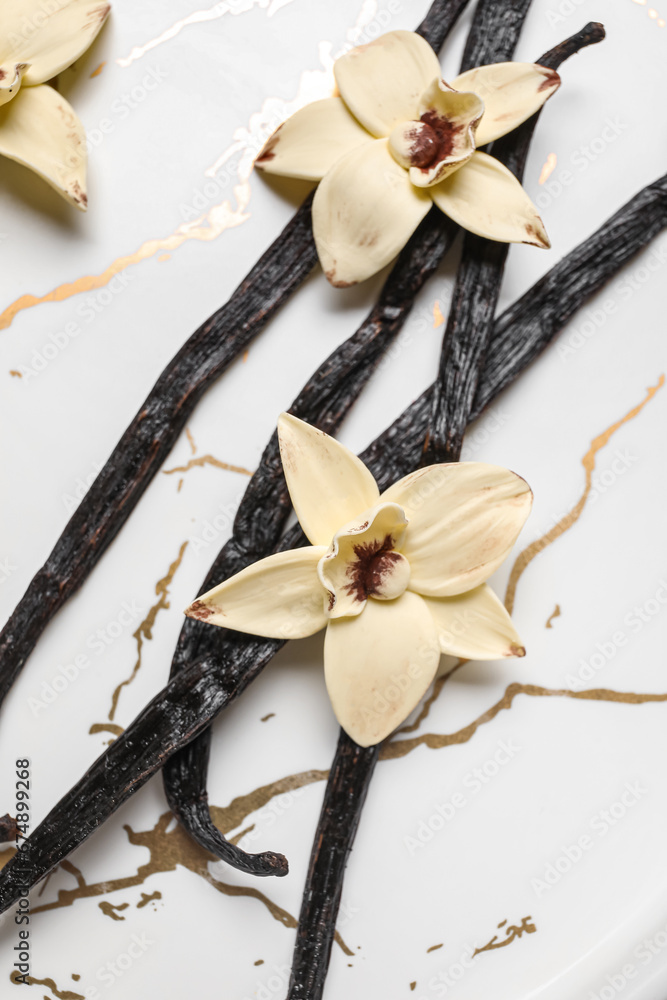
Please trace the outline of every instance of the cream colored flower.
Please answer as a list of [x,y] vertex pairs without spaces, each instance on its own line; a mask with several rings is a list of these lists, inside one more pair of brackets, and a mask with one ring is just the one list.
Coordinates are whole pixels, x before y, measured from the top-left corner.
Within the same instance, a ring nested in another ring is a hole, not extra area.
[[505,608],[485,582],[509,553],[531,509],[532,493],[524,480],[504,468],[481,463],[438,464],[412,473],[381,494],[371,473],[355,455],[337,441],[291,415],[282,414],[278,426],[282,463],[295,512],[311,546],[275,554],[256,562],[197,599],[185,612],[191,617],[237,631],[274,638],[289,639],[309,636],[326,627],[324,658],[326,684],[336,717],[347,733],[362,747],[380,742],[405,720],[434,680],[441,652],[470,659],[494,659],[526,653]]
[[550,245],[540,216],[516,177],[496,159],[476,149],[509,132],[533,115],[561,83],[557,72],[537,64],[499,63],[467,71],[448,84],[441,79],[439,61],[431,46],[418,34],[400,30],[385,34],[369,44],[352,49],[333,64],[339,96],[317,101],[298,111],[274,132],[254,162],[267,173],[320,181],[313,204],[313,230],[319,258],[328,280],[339,288],[365,280],[393,260],[434,203],[466,230],[497,241],[527,243],[544,248]]
[[38,174],[71,204],[83,211],[87,209],[86,175],[87,159],[84,128],[70,104],[54,89],[44,84],[72,64],[91,44],[109,14],[110,4],[94,0],[2,0],[2,13],[0,24],[0,153],[28,167]]

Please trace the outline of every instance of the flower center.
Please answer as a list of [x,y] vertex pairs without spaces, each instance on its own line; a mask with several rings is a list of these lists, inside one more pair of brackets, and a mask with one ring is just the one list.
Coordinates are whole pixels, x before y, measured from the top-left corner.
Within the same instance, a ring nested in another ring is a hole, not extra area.
[[354,561],[347,566],[347,578],[349,582],[345,584],[345,591],[357,601],[363,601],[370,597],[381,600],[391,600],[397,598],[406,590],[410,576],[410,569],[408,561],[402,554],[393,550],[394,538],[388,534],[383,541],[354,546]]
[[423,168],[430,166],[437,159],[439,147],[438,137],[435,131],[428,123],[421,121],[407,121],[396,126],[389,137],[389,148],[395,160],[407,170],[412,166]]
[[396,126],[389,137],[389,148],[395,160],[406,169],[413,167],[427,169],[444,160],[452,155],[458,134],[462,131],[464,126],[432,111],[426,111],[419,121],[409,121]]
[[408,523],[402,508],[393,502],[381,502],[341,528],[335,535],[328,550],[318,563],[318,576],[326,592],[325,609],[329,618],[337,618],[362,614],[368,599],[391,600],[401,596],[406,589],[410,578],[410,562],[398,551],[402,544]]

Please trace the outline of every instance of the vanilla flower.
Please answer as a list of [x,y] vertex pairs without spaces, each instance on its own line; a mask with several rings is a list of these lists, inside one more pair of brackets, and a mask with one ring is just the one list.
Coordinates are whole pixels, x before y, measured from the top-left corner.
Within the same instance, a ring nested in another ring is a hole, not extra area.
[[320,182],[312,207],[314,239],[324,272],[331,284],[342,287],[362,281],[379,271],[397,255],[434,203],[463,228],[491,240],[551,246],[538,212],[514,175],[499,161],[477,149],[516,128],[538,110],[561,83],[557,72],[536,64],[498,63],[466,71],[448,84],[441,79],[439,61],[431,46],[418,34],[400,29],[349,51],[333,64],[339,96],[317,101],[298,111],[274,132],[255,161],[265,172]]
[[282,463],[294,509],[311,546],[277,553],[256,562],[200,597],[185,611],[188,616],[233,630],[273,638],[289,639],[309,636],[326,627],[324,659],[326,685],[336,717],[349,736],[362,746],[374,745],[389,735],[414,709],[434,680],[441,652],[470,659],[495,659],[526,654],[506,609],[485,582],[510,552],[530,510],[533,494],[524,480],[504,468],[477,462],[434,465],[408,475],[381,494],[372,475],[360,459],[333,438],[289,414],[281,414],[278,427]]
[[0,154],[25,165],[43,178],[71,204],[85,212],[87,205],[86,180],[87,157],[84,128],[70,104],[54,89],[44,84],[72,64],[91,44],[109,14],[111,4],[89,0],[2,0],[2,17],[0,23]]

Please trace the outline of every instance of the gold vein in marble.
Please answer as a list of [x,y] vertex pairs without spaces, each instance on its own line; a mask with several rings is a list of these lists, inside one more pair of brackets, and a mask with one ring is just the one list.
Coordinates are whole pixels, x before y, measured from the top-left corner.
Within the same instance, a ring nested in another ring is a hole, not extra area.
[[[30,986],[39,985],[46,986],[52,993],[53,997],[59,1000],[87,1000],[81,993],[66,990],[60,990],[53,979],[49,977],[41,979],[28,975],[24,978]],[[15,970],[10,973],[9,979],[15,985],[20,986],[25,984],[21,981],[18,981],[19,972]],[[44,996],[44,1000],[50,999]]]
[[170,469],[161,470],[164,475],[180,474],[184,474],[195,468],[200,468],[209,465],[224,470],[251,477],[254,472],[244,467],[234,465],[222,461],[209,454],[198,456],[199,457],[192,458],[184,465],[177,466]]
[[125,917],[120,915],[119,912],[129,908],[130,904],[126,902],[119,904],[114,904],[109,901],[103,901],[98,904],[100,911],[115,921],[124,921]]
[[622,692],[603,688],[578,691],[566,689],[553,689],[532,684],[512,683],[506,689],[503,697],[468,725],[452,733],[446,734],[425,733],[410,739],[396,740],[384,745],[380,752],[380,760],[396,759],[404,757],[419,746],[425,746],[431,749],[441,749],[448,746],[464,744],[470,741],[480,727],[494,720],[501,712],[511,710],[516,696],[523,695],[534,698],[553,697],[636,705],[667,702],[667,694],[657,694]]
[[553,622],[556,618],[561,616],[561,609],[559,604],[556,604],[554,610],[549,617],[544,627],[548,629],[553,629]]
[[187,540],[181,544],[178,555],[169,567],[167,574],[156,583],[155,592],[158,598],[136,630],[133,635],[137,645],[137,658],[129,676],[116,687],[112,695],[111,706],[108,717],[110,721],[114,719],[122,689],[132,683],[141,668],[144,642],[151,641],[153,636],[152,632],[158,613],[170,607],[169,596],[169,589],[176,573],[181,564],[188,542]]
[[572,509],[550,530],[522,551],[515,561],[511,571],[505,597],[505,607],[511,615],[513,611],[517,586],[522,575],[534,558],[571,528],[579,519],[586,505],[592,486],[592,475],[595,468],[597,453],[605,447],[613,436],[622,426],[635,418],[653,398],[666,382],[664,374],[659,377],[655,386],[650,386],[643,400],[592,440],[588,450],[581,460],[585,473],[585,485],[582,495]]
[[140,901],[136,904],[136,908],[139,909],[144,907],[150,903],[162,899],[162,893],[157,890],[150,894],[142,892]]
[[217,2],[211,7],[193,12],[185,17],[175,22],[157,36],[140,46],[134,46],[128,56],[120,57],[115,60],[120,67],[126,68],[149,52],[175,37],[186,28],[192,25],[210,22],[231,13],[236,16],[241,13],[245,13],[257,7],[266,11],[269,18],[278,10],[294,0],[243,0],[235,3]]
[[[346,31],[346,43],[336,52],[330,42],[322,42],[317,46],[322,69],[304,71],[301,75],[295,98],[290,102],[277,97],[266,98],[260,111],[251,115],[248,125],[235,128],[234,140],[204,172],[204,177],[214,177],[222,166],[238,152],[242,154],[233,191],[236,207],[228,199],[214,205],[196,219],[183,223],[167,236],[145,241],[137,250],[117,258],[99,274],[86,275],[60,285],[43,295],[24,294],[11,303],[0,315],[0,329],[8,328],[19,312],[43,303],[66,300],[75,295],[105,287],[114,276],[129,267],[156,256],[174,251],[189,240],[213,241],[225,232],[242,224],[250,217],[247,211],[251,195],[249,179],[253,171],[254,157],[275,127],[296,111],[314,100],[331,96],[335,88],[333,65],[337,57],[361,39],[364,30],[377,14],[377,0],[364,0],[354,24]],[[274,11],[288,0],[270,0]]]
[[[179,825],[172,823],[172,814],[168,811],[160,817],[155,827],[147,831],[135,831],[128,825],[123,826],[131,844],[145,848],[149,851],[149,861],[138,868],[136,874],[96,883],[87,883],[81,871],[69,862],[62,863],[61,867],[75,876],[76,887],[69,889],[60,889],[55,900],[32,907],[31,914],[69,907],[78,899],[93,898],[142,885],[152,876],[159,873],[173,871],[180,867],[186,868],[203,879],[220,893],[232,897],[248,897],[256,899],[264,905],[272,917],[287,928],[294,929],[298,926],[296,918],[273,901],[258,888],[228,884],[220,880],[209,870],[209,866],[218,859],[198,846]],[[335,939],[346,954],[353,954],[338,933]],[[10,849],[0,853],[0,860],[4,865],[14,851]],[[283,779],[277,783],[280,787],[290,779]],[[168,832],[170,824],[174,828]]]
[[[172,814],[167,812],[160,817],[155,827],[147,831],[135,831],[128,825],[124,825],[130,844],[148,849],[149,861],[138,868],[136,874],[91,884],[87,883],[81,871],[67,859],[59,866],[75,878],[76,886],[70,889],[60,889],[55,900],[32,907],[32,914],[71,906],[76,900],[101,896],[142,885],[153,875],[183,867],[202,878],[220,893],[230,896],[248,896],[262,903],[274,919],[289,928],[296,928],[297,922],[293,916],[256,888],[230,885],[219,880],[208,868],[217,858],[197,846],[178,824],[172,824]],[[468,742],[480,727],[493,721],[502,711],[510,710],[518,694],[536,698],[553,697],[631,705],[667,702],[667,694],[622,692],[599,688],[576,692],[565,689],[551,689],[536,685],[515,683],[508,686],[502,698],[465,727],[448,734],[426,733],[411,739],[398,739],[382,746],[380,760],[401,759],[420,746],[436,749]],[[287,776],[235,799],[226,807],[211,807],[212,818],[223,834],[238,828],[251,813],[261,808],[277,795],[327,779],[328,770],[311,770]],[[14,854],[14,847],[0,852],[0,867]],[[337,933],[336,941],[348,956],[354,954]]]
[[189,240],[209,242],[218,238],[222,233],[243,223],[250,217],[245,211],[250,198],[250,188],[248,183],[238,185],[233,189],[238,201],[235,208],[228,199],[213,206],[197,219],[183,223],[167,236],[146,241],[135,251],[119,257],[100,273],[83,276],[70,282],[65,282],[43,295],[24,294],[11,303],[0,315],[0,329],[8,328],[19,312],[47,302],[63,301],[81,293],[97,290],[106,286],[115,275],[130,267],[155,256],[162,250],[173,251]]

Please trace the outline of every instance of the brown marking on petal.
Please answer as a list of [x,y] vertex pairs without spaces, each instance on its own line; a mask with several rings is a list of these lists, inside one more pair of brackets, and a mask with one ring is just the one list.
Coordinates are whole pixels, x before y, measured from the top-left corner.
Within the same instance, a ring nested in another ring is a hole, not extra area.
[[393,550],[394,540],[392,535],[388,533],[383,540],[359,544],[354,546],[355,561],[347,567],[347,575],[351,582],[345,585],[345,591],[356,600],[362,602],[368,598],[381,592],[383,583],[397,561],[401,559],[401,555]]
[[325,275],[330,284],[335,287],[340,288],[345,288],[350,287],[357,282],[350,282],[337,280],[335,276],[336,272],[333,268],[326,271]]
[[376,245],[380,237],[380,232],[377,230],[370,232],[366,233],[359,241],[359,246],[367,247],[371,247]]
[[104,21],[108,15],[111,9],[111,3],[104,3],[91,11],[88,20],[88,25],[93,26],[98,22]]
[[544,238],[538,231],[535,226],[529,223],[525,225],[525,232],[530,238],[521,242],[521,243],[535,246],[546,249],[550,247],[548,240],[545,242]]
[[548,89],[555,89],[561,85],[561,79],[559,73],[555,70],[545,67],[541,67],[544,73],[544,79],[538,88],[538,93]]
[[275,158],[275,149],[279,139],[279,134],[283,126],[281,124],[270,137],[261,151],[255,161],[255,165],[261,168],[262,164],[270,161]]
[[0,80],[2,80],[7,76],[6,71],[0,68]]
[[422,114],[420,121],[429,127],[435,137],[437,144],[437,149],[435,155],[429,163],[423,166],[415,164],[425,171],[432,169],[440,163],[452,156],[457,138],[468,126],[462,122],[458,124],[445,117],[439,115],[433,110],[429,110]]
[[514,644],[510,644],[509,651],[505,654],[507,658],[508,657],[523,657],[526,655],[526,651],[525,647]]
[[334,606],[336,602],[336,598],[334,593],[332,591],[328,591],[328,612],[332,611]]
[[82,189],[78,181],[75,181],[72,186],[72,195],[75,201],[83,206],[87,207],[88,201],[87,195]]
[[[186,611],[186,616],[202,621],[206,621],[215,613],[214,609],[208,606],[202,600],[196,600]],[[218,613],[222,613],[220,610]]]

